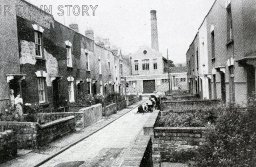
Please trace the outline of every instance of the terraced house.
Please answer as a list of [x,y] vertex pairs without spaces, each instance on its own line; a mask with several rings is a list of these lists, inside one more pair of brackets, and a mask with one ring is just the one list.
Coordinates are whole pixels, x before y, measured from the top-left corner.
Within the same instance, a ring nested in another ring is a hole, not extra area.
[[255,91],[255,76],[256,40],[255,27],[256,23],[255,16],[256,2],[253,0],[216,0],[200,26],[196,35],[187,52],[187,60],[189,84],[190,92],[194,94],[200,94],[201,98],[206,99],[221,99],[228,104],[238,104],[244,106],[248,105],[248,97],[252,96]]
[[[50,110],[59,108],[60,106],[75,105],[81,101],[85,96],[97,94],[107,94],[119,91],[120,81],[120,59],[119,54],[112,51],[108,51],[108,62],[114,63],[106,75],[112,78],[107,80],[101,80],[95,76],[101,77],[102,73],[108,70],[110,66],[100,62],[101,58],[95,52],[98,48],[92,37],[93,32],[86,31],[85,35],[79,34],[78,24],[73,24],[68,27],[54,20],[52,15],[23,0],[15,0],[9,1],[5,0],[4,4],[9,5],[11,10],[9,15],[1,15],[1,34],[0,38],[1,44],[1,50],[0,54],[1,60],[0,103],[1,111],[5,110],[10,102],[10,90],[13,89],[15,98],[19,93],[25,103],[38,104],[41,108]],[[112,84],[115,89],[112,91],[103,92],[103,86],[106,84]],[[98,66],[94,66],[95,62],[92,60],[97,56]],[[23,11],[17,8],[22,5]]]

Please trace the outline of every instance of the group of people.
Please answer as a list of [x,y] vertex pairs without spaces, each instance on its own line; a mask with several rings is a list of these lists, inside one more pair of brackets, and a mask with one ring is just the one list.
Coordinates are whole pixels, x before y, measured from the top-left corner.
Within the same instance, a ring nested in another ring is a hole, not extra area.
[[147,101],[138,107],[138,113],[141,113],[152,112],[156,109],[160,109],[160,99],[155,96],[156,95],[151,95]]

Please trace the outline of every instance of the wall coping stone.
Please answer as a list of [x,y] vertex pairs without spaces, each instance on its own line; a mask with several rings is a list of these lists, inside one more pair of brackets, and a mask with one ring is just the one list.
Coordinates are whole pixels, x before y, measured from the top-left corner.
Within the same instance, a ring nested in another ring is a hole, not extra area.
[[161,102],[164,103],[179,103],[194,102],[221,102],[221,100],[217,99],[213,99],[215,100],[187,100],[181,101],[171,100],[173,101],[168,100]]
[[39,128],[43,129],[44,128],[45,128],[58,124],[62,122],[66,122],[67,121],[76,118],[73,116],[70,116],[66,117],[59,119],[56,120],[42,125],[38,124]]
[[152,115],[148,118],[147,122],[144,124],[143,129],[144,135],[153,135],[154,133],[154,127],[160,111],[158,110],[154,110],[156,111],[153,111]]
[[97,104],[87,107],[80,109],[79,112],[83,112],[85,110],[98,107],[102,107],[102,104],[98,103],[100,104]]

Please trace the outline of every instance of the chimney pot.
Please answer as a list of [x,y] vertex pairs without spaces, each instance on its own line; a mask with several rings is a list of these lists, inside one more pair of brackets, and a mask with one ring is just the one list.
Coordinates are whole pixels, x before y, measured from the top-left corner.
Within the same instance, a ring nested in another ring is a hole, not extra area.
[[75,31],[78,32],[79,32],[78,24],[70,24],[69,27],[70,28]]

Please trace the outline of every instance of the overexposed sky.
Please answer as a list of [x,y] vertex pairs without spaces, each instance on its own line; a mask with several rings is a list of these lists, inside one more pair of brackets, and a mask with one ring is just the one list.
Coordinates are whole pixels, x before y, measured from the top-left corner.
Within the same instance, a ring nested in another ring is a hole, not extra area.
[[[44,5],[52,5],[54,18],[58,21],[68,26],[71,23],[77,23],[79,26],[79,32],[83,34],[86,29],[93,29],[96,37],[97,36],[104,38],[109,38],[112,45],[119,47],[126,54],[135,52],[140,46],[151,46],[150,10],[157,10],[158,27],[159,45],[160,51],[165,57],[167,48],[169,49],[169,58],[173,60],[176,63],[185,63],[186,59],[186,52],[204,18],[214,1],[215,0],[39,0],[29,0],[27,1],[37,6]],[[56,13],[60,13],[58,9],[59,5],[78,5],[81,9],[83,5],[99,5],[95,11],[95,16],[92,16],[92,9],[88,11],[91,16],[83,16],[81,11],[79,16],[74,16],[71,7],[71,13],[68,17],[67,8],[63,8],[64,12],[64,16],[60,16]]]

